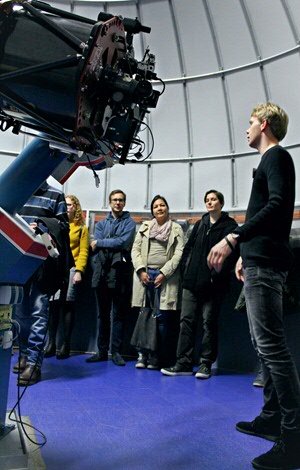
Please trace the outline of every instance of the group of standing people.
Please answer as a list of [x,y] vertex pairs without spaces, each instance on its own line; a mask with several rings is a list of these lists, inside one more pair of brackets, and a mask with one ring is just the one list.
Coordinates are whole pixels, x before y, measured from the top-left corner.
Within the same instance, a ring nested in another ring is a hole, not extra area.
[[[291,155],[278,143],[287,135],[288,117],[284,110],[273,103],[267,102],[253,109],[247,134],[249,146],[261,153],[261,161],[253,176],[253,184],[245,221],[241,227],[223,211],[224,197],[218,190],[207,190],[204,200],[207,212],[195,226],[186,245],[181,227],[169,218],[169,208],[166,199],[158,194],[151,203],[152,220],[144,222],[135,234],[135,224],[129,213],[124,211],[126,196],[122,190],[111,191],[110,198],[111,211],[106,218],[97,223],[92,244],[94,269],[93,286],[96,290],[99,309],[99,323],[98,352],[86,361],[93,362],[107,360],[110,342],[109,317],[112,312],[112,335],[111,350],[114,363],[121,366],[126,364],[120,353],[122,321],[130,306],[131,291],[133,283],[132,306],[141,307],[147,303],[147,292],[158,294],[157,322],[160,337],[158,351],[140,351],[137,368],[161,369],[162,374],[169,376],[193,374],[196,325],[201,315],[204,331],[197,378],[205,379],[211,376],[211,366],[217,356],[217,335],[220,307],[229,285],[229,274],[234,265],[237,278],[244,283],[246,306],[252,343],[262,364],[264,375],[264,403],[261,413],[252,421],[237,422],[236,428],[239,432],[276,442],[271,450],[253,459],[252,464],[255,469],[270,470],[296,469],[300,467],[300,382],[296,367],[287,345],[283,324],[283,307],[282,302],[283,286],[292,257],[289,241],[295,198],[295,172]],[[165,365],[161,363],[160,351],[167,334],[168,315],[181,308],[180,327],[175,365]],[[35,358],[31,353],[32,339],[29,335],[27,352],[21,348],[21,362],[17,365],[22,371],[20,383],[24,383]],[[40,298],[37,309],[44,305]]]
[[[140,369],[161,369],[165,375],[189,375],[193,374],[194,358],[194,346],[198,322],[202,312],[204,332],[199,370],[196,375],[197,378],[209,378],[211,374],[211,366],[217,357],[218,345],[218,320],[222,301],[228,289],[230,272],[236,259],[233,255],[221,273],[209,269],[206,260],[210,249],[237,226],[234,220],[222,211],[224,200],[223,194],[216,190],[207,190],[204,199],[207,210],[201,221],[197,222],[186,245],[182,228],[178,223],[171,220],[167,201],[162,195],[156,195],[151,202],[152,219],[143,222],[136,233],[135,223],[124,209],[127,197],[122,190],[114,190],[110,195],[111,212],[96,224],[94,238],[91,244],[93,252],[92,262],[94,266],[92,284],[96,291],[99,310],[98,352],[85,361],[90,362],[98,362],[107,360],[110,343],[110,313],[111,315],[111,352],[113,362],[117,365],[126,365],[120,353],[124,320],[130,309],[130,298],[132,307],[141,308],[151,303],[155,311],[158,338],[156,351],[140,349],[136,367]],[[176,314],[181,308],[181,314],[176,366],[172,367],[168,353],[170,345],[170,336],[174,329]]]

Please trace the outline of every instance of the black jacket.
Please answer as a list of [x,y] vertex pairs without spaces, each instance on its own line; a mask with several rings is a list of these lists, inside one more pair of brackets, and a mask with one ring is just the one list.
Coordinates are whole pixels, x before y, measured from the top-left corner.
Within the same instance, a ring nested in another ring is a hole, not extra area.
[[184,249],[182,258],[183,272],[183,288],[188,289],[196,294],[210,296],[214,291],[216,295],[224,295],[229,289],[230,278],[229,274],[235,263],[239,255],[238,250],[235,250],[227,259],[224,264],[220,273],[214,271],[210,271],[207,264],[207,257],[212,247],[230,233],[237,227],[237,223],[226,212],[222,212],[221,216],[217,222],[211,225],[208,213],[203,216],[201,220],[196,223]]

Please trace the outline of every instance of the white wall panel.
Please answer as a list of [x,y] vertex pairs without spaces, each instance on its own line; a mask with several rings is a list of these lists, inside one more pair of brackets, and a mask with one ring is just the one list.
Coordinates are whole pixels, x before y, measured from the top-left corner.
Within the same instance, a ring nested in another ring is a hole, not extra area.
[[228,9],[228,2],[220,0],[209,0],[208,3],[213,19],[213,23],[215,27],[218,44],[220,48],[221,59],[223,60],[222,66],[226,69],[239,66],[246,63],[255,61],[256,57],[249,31],[241,6],[241,2],[238,0],[232,0],[230,3],[230,13]]
[[225,108],[224,97],[221,78],[216,78],[212,80],[204,80],[192,82],[188,85],[190,101],[192,127],[193,147],[193,156],[196,157],[200,156],[217,155],[230,152],[226,112]]
[[226,82],[230,100],[231,116],[233,132],[233,151],[236,153],[245,152],[249,151],[249,148],[246,137],[246,131],[249,126],[250,113],[256,104],[267,101],[261,78],[261,73],[257,68],[234,73],[226,76]]
[[146,185],[147,177],[147,165],[130,164],[124,165],[117,165],[109,170],[109,184],[107,192],[116,189],[123,189],[127,196],[126,209],[133,211],[139,211],[143,212],[145,209],[145,205],[147,201],[147,183]]
[[161,0],[159,1],[141,2],[141,8],[144,24],[151,27],[151,33],[147,39],[147,44],[149,44],[151,52],[157,57],[157,64],[156,71],[158,76],[162,78],[176,77],[181,76],[180,66],[175,34],[173,27],[172,19],[170,13],[169,2],[166,0]]
[[188,9],[186,2],[179,0],[174,1],[176,15],[178,22],[180,39],[181,41],[185,67],[187,76],[209,73],[218,69],[217,57],[212,40],[212,36],[207,19],[203,3],[198,0],[190,0]]
[[299,35],[300,16],[300,2],[297,0],[286,0],[287,7],[293,21],[295,25],[295,27]]
[[96,188],[92,171],[86,168],[80,168],[74,172],[65,185],[65,192],[71,194],[75,194],[79,199],[85,209],[96,210],[98,211],[107,209],[108,196],[110,192],[115,189],[121,189],[127,194],[127,209],[139,211],[144,211],[144,207],[147,201],[146,180],[147,165],[142,165],[128,164],[126,165],[116,165],[111,169],[99,172],[100,182],[99,188]]
[[290,48],[296,45],[291,28],[284,10],[281,1],[277,0],[264,0],[262,3],[261,0],[247,0],[246,3],[249,10],[255,35],[259,42],[259,46],[262,53],[263,57],[268,57]]
[[214,189],[221,191],[224,195],[225,201],[225,205],[224,209],[230,209],[232,205],[231,169],[231,164],[230,160],[223,161],[217,160],[212,160],[210,161],[202,161],[194,163],[194,191],[193,195],[194,199],[194,211],[205,211],[204,195],[207,190]]
[[172,212],[179,211],[186,211],[188,207],[189,178],[187,165],[179,162],[175,162],[167,165],[161,164],[153,165],[152,174],[153,178],[152,189],[152,198],[157,194],[165,196]]
[[152,130],[155,142],[155,145],[153,154],[155,158],[173,158],[175,159],[188,156],[187,135],[187,128],[186,111],[184,99],[183,87],[172,84],[167,86],[166,90],[160,99],[159,106],[151,112]]

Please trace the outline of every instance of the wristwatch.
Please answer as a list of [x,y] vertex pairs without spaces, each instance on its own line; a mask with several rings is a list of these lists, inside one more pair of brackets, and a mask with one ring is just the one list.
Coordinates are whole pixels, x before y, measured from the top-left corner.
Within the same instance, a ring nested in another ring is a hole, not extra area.
[[234,238],[237,242],[240,237],[240,234],[238,233],[233,233],[229,234],[233,237],[231,238]]
[[230,233],[230,236],[238,242],[239,242],[239,239],[240,235],[236,233]]

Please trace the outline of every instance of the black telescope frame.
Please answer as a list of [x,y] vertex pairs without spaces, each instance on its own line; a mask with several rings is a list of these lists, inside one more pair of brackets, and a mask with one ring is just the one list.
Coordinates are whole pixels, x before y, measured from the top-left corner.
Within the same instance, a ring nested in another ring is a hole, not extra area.
[[[133,49],[132,45],[133,35],[141,32],[149,33],[151,28],[144,26],[136,19],[118,17],[105,13],[99,13],[97,21],[58,9],[46,3],[35,0],[19,0],[15,2],[12,0],[9,4],[13,7],[14,5],[23,7],[24,11],[33,17],[37,23],[44,27],[74,50],[74,54],[63,58],[25,67],[11,72],[6,72],[0,75],[0,96],[14,107],[32,119],[32,123],[24,125],[43,133],[52,139],[62,142],[73,148],[85,151],[85,144],[79,140],[74,139],[74,129],[65,128],[49,120],[42,110],[38,110],[18,94],[5,86],[5,82],[17,78],[22,78],[34,73],[59,70],[71,67],[78,66],[75,75],[79,78],[84,66],[84,62],[89,53],[91,34],[88,41],[84,42],[69,31],[55,22],[51,15],[57,18],[67,19],[96,27],[101,25],[107,21],[117,18],[122,22],[125,33],[125,40],[128,57],[129,68],[131,69],[130,56],[136,62],[132,53]],[[12,126],[14,133],[18,133],[23,124],[14,115],[10,115],[0,108],[0,130],[5,130]],[[125,160],[136,131],[137,125],[128,131],[128,137],[122,151],[121,164]],[[9,9],[0,5],[0,14],[8,16],[13,15],[13,8]],[[141,109],[140,119],[146,113]],[[151,79],[157,76],[152,74]],[[155,95],[158,100],[158,91]]]

